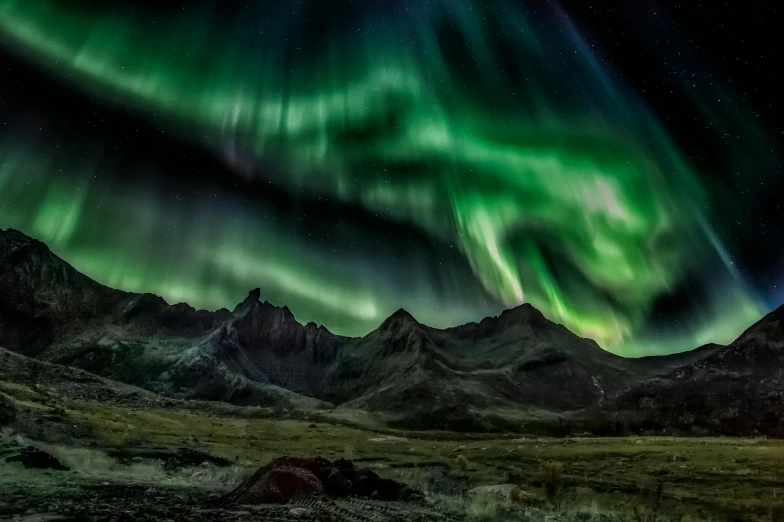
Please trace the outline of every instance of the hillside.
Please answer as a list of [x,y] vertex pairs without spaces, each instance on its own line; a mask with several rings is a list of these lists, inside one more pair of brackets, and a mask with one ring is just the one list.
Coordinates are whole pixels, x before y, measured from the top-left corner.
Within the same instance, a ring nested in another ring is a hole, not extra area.
[[700,349],[697,355],[686,363],[636,384],[619,394],[613,402],[612,410],[623,412],[622,421],[643,431],[704,435],[719,433],[727,435],[761,435],[784,437],[784,307],[780,307],[749,328],[735,341],[728,346],[711,346]]

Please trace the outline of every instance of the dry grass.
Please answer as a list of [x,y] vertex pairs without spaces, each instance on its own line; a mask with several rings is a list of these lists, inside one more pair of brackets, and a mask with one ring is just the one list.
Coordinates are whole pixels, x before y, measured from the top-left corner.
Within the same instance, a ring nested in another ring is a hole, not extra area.
[[458,468],[461,470],[459,471],[465,472],[468,470],[469,464],[468,459],[463,455],[458,455],[456,459],[456,463]]

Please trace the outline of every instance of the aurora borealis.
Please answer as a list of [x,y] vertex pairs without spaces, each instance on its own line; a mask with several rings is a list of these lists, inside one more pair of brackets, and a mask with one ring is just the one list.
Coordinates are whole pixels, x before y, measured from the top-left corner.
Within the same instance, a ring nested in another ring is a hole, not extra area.
[[[15,227],[40,239],[83,272],[112,287],[158,293],[171,302],[186,301],[197,307],[232,307],[257,285],[272,303],[289,306],[300,321],[316,321],[341,334],[364,335],[400,306],[428,325],[446,327],[496,314],[505,308],[529,301],[552,319],[616,352],[633,355],[687,349],[706,342],[727,342],[775,303],[775,293],[733,260],[743,245],[726,235],[736,214],[722,211],[732,184],[714,171],[714,162],[696,157],[693,144],[676,139],[643,90],[634,87],[582,36],[580,18],[558,3],[460,0],[422,1],[247,2],[113,3],[109,6],[84,0],[0,0],[0,39],[11,71],[24,71],[22,84],[2,83],[3,125],[0,131],[0,228]],[[780,175],[780,148],[742,103],[734,103],[732,115],[720,120],[728,136],[740,128],[758,149],[728,143],[726,157],[756,159],[727,166],[749,185],[761,185]],[[689,301],[660,321],[653,316],[667,296],[687,296]],[[717,110],[689,81],[685,86],[703,118]],[[772,286],[784,276],[780,265],[763,269]],[[692,65],[686,57],[677,67],[680,79]]]

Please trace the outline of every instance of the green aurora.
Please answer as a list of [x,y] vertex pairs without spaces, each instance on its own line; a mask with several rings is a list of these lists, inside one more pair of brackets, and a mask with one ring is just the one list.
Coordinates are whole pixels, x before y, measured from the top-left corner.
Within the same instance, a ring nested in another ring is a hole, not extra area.
[[[205,307],[233,306],[249,288],[260,285],[271,302],[288,305],[301,321],[314,320],[342,334],[364,335],[401,305],[427,324],[444,327],[498,313],[501,309],[529,301],[552,319],[622,355],[682,350],[706,342],[727,342],[763,310],[729,266],[715,278],[722,284],[707,312],[676,338],[649,338],[642,334],[654,298],[671,291],[691,273],[722,258],[722,247],[705,223],[706,197],[691,167],[639,98],[614,83],[595,58],[575,36],[531,23],[530,17],[497,1],[493,10],[478,2],[456,1],[354,8],[354,18],[315,38],[297,32],[315,14],[303,7],[258,7],[232,21],[198,8],[157,19],[128,8],[97,9],[55,0],[0,0],[0,40],[77,90],[135,111],[180,139],[209,148],[240,178],[246,168],[302,200],[322,198],[363,208],[371,216],[417,230],[430,239],[445,261],[436,271],[414,268],[429,261],[416,241],[388,248],[389,256],[379,265],[377,253],[357,262],[345,261],[347,251],[312,241],[304,228],[295,233],[249,201],[238,203],[204,189],[186,201],[154,194],[131,183],[111,182],[106,162],[87,151],[74,155],[58,150],[56,141],[17,137],[8,129],[0,146],[0,227],[14,226],[43,240],[75,266],[105,284]],[[363,241],[363,237],[350,237],[345,245]]]

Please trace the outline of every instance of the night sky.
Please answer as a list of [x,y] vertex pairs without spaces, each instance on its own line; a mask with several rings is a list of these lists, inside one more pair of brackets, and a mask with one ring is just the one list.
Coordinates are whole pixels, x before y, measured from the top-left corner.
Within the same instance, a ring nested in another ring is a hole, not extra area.
[[314,321],[344,335],[365,335],[401,306],[425,324],[442,328],[476,320],[528,301],[553,320],[619,354],[638,355],[683,351],[708,342],[729,342],[754,321],[784,301],[784,173],[782,169],[782,19],[775,1],[690,2],[443,0],[162,1],[158,0],[0,0],[0,228],[17,228],[46,242],[56,253],[96,280],[124,290],[156,293],[168,300],[211,309],[233,306],[259,285],[264,299],[290,308],[300,322]]

